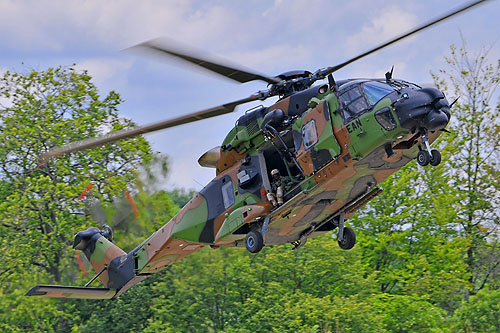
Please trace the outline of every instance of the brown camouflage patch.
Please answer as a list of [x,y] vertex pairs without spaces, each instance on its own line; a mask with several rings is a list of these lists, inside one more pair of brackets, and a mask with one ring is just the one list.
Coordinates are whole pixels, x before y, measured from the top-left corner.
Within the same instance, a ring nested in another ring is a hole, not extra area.
[[254,221],[259,217],[267,215],[271,210],[273,208],[272,204],[267,201],[266,202],[262,202],[257,204],[249,205],[245,206],[245,210],[243,213],[243,220],[245,223],[249,223]]
[[217,163],[216,173],[217,175],[227,169],[234,165],[235,163],[239,162],[244,158],[245,154],[237,152],[235,149],[228,150],[230,151],[221,150],[221,156]]
[[313,205],[305,205],[303,206],[299,206],[294,209],[282,219],[284,223],[280,224],[273,225],[273,229],[279,228],[279,235],[281,236],[288,235],[294,232],[296,222],[298,222],[309,212]]
[[270,112],[276,109],[281,109],[287,116],[290,103],[290,96],[279,101],[270,107],[268,112]]
[[[99,262],[92,260],[90,262],[96,273],[100,272],[104,267],[107,267],[110,262],[115,258],[121,256],[126,255],[126,253],[117,246],[113,244],[107,249],[101,262]],[[109,279],[107,269],[98,277],[104,286],[108,286],[107,285]]]

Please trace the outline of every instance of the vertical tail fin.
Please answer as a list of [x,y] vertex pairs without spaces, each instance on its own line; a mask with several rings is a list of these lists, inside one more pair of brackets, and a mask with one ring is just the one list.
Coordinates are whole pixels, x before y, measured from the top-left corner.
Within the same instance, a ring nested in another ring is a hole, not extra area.
[[[112,242],[112,235],[110,227],[105,227],[102,231],[97,228],[93,227],[84,231],[78,232],[75,236],[73,248],[82,251],[90,262],[94,270],[98,273],[103,272],[98,276],[103,285],[109,288],[117,284],[110,280],[113,276],[112,268],[118,264],[127,261],[127,254]],[[132,268],[132,277],[133,275],[133,266]],[[112,262],[116,262],[113,266]]]

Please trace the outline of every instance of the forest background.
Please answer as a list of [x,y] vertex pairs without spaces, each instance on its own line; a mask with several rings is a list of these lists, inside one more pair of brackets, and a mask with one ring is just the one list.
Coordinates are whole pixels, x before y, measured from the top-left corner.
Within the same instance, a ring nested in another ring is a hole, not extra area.
[[[423,168],[412,162],[383,183],[384,192],[347,222],[357,231],[358,243],[351,251],[341,250],[329,234],[312,239],[297,252],[285,245],[266,248],[258,254],[251,254],[242,249],[204,249],[171,266],[128,291],[116,301],[66,300],[24,297],[25,292],[37,284],[83,285],[89,278],[81,273],[71,243],[75,232],[105,222],[114,226],[117,244],[127,252],[169,220],[193,194],[185,190],[159,191],[156,182],[169,171],[167,158],[153,152],[148,142],[140,137],[54,160],[45,167],[37,165],[37,156],[48,148],[134,125],[119,115],[120,96],[114,91],[102,97],[87,73],[70,67],[60,67],[23,73],[6,72],[0,80],[1,109],[0,114],[0,293],[0,329],[7,332],[26,331],[61,332],[190,331],[254,332],[259,331],[358,332],[459,331],[496,332],[500,330],[500,252],[498,238],[500,219],[500,130],[496,89],[500,81],[500,61],[488,62],[487,49],[469,55],[464,48],[452,48],[447,60],[449,67],[434,74],[435,84],[450,97],[461,96],[454,106],[452,123],[437,143],[443,154],[443,161],[437,168]],[[130,207],[124,193],[131,193],[137,206],[137,215]],[[89,184],[93,185],[87,197],[79,197]]]

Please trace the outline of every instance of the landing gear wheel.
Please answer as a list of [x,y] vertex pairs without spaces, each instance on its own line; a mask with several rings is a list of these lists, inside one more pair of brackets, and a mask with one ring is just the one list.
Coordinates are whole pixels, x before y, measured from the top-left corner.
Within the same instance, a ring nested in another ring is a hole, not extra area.
[[441,160],[441,154],[438,150],[434,149],[432,149],[431,152],[430,160],[430,164],[433,166],[436,166],[440,164]]
[[422,150],[418,152],[417,157],[417,161],[419,165],[424,166],[428,165],[430,163],[431,159],[431,157],[429,153],[425,150]]
[[263,238],[262,234],[259,231],[253,230],[246,235],[245,240],[245,245],[247,250],[252,253],[256,253],[260,251],[263,247],[264,245]]
[[349,250],[349,249],[353,248],[356,242],[356,237],[355,233],[352,228],[348,227],[344,227],[344,232],[343,239],[342,241],[338,241],[339,247],[345,250]]

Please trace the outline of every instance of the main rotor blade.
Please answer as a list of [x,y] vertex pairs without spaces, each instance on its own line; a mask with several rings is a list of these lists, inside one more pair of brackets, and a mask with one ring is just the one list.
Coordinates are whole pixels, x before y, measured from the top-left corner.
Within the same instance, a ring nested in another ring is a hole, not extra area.
[[473,7],[490,0],[480,0],[471,2],[461,7],[451,11],[426,23],[419,26],[410,31],[371,49],[342,63],[332,67],[327,67],[324,71],[326,75],[330,74],[360,59],[366,56],[382,49],[414,34],[434,25],[460,13],[472,8]]
[[48,151],[40,156],[40,163],[44,164],[52,158],[76,151],[80,151],[91,148],[110,143],[123,139],[129,138],[148,133],[209,118],[233,112],[238,105],[257,100],[262,97],[258,93],[254,95],[235,101],[211,108],[181,116],[176,118],[154,123],[149,125],[140,126],[112,133],[99,137],[87,139],[76,142]]
[[186,50],[180,50],[180,48],[169,45],[163,41],[158,39],[145,42],[132,47],[131,49],[137,48],[141,48],[155,52],[164,55],[168,55],[176,57],[193,64],[199,66],[223,76],[241,83],[244,83],[255,80],[261,80],[271,84],[280,82],[280,80],[276,78],[264,76],[264,75],[251,71],[233,67],[228,64],[223,64],[218,61],[210,59],[204,56],[196,55]]

